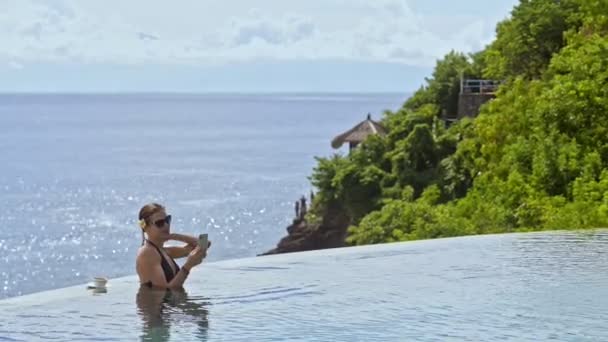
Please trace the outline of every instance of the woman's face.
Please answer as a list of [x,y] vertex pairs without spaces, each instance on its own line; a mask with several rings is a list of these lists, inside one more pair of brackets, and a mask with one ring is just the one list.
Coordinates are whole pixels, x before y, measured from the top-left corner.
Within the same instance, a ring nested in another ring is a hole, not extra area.
[[149,238],[156,240],[161,240],[165,241],[169,239],[170,232],[170,228],[171,216],[166,214],[165,210],[162,210],[155,213],[148,218],[146,227],[145,231],[148,235]]

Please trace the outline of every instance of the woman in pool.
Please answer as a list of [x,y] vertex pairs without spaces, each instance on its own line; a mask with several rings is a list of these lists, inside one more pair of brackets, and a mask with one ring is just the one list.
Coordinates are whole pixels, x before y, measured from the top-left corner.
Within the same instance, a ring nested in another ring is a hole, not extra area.
[[[156,203],[150,203],[141,208],[139,215],[139,224],[142,231],[142,245],[138,252],[136,260],[136,268],[141,284],[150,287],[168,289],[181,289],[192,267],[199,265],[206,256],[206,248],[199,248],[198,241],[195,237],[170,233],[171,215],[167,215],[164,206]],[[164,247],[164,243],[170,240],[180,241],[187,244],[180,247]],[[181,269],[173,259],[188,257]]]

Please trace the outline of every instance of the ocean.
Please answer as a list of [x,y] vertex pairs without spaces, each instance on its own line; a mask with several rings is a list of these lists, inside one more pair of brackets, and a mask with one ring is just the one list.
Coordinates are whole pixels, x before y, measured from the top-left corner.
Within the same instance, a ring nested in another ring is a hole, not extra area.
[[160,202],[173,217],[172,231],[192,235],[208,232],[213,244],[207,260],[214,261],[254,256],[271,248],[286,234],[285,229],[294,215],[293,203],[312,190],[309,178],[316,163],[315,156],[330,156],[334,153],[346,153],[346,149],[332,150],[330,144],[332,138],[365,119],[368,113],[378,120],[384,110],[398,109],[408,96],[404,94],[265,94],[255,95],[233,94],[26,94],[0,95],[0,272],[0,298],[4,298],[84,283],[96,276],[117,277],[135,274],[134,259],[142,238],[136,222],[139,208],[147,202]]

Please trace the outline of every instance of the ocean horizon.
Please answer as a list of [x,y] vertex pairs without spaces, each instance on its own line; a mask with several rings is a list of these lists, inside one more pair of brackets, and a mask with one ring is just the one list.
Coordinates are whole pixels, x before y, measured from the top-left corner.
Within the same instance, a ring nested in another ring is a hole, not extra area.
[[294,216],[293,204],[300,196],[309,194],[312,188],[308,179],[316,163],[315,158],[346,151],[330,149],[331,139],[366,118],[368,113],[380,120],[383,110],[397,110],[410,95],[393,93],[191,93],[26,93],[0,94],[0,150],[5,164],[0,174],[0,266],[0,298],[4,298],[83,283],[98,275],[116,277],[134,274],[134,257],[142,239],[136,224],[137,212],[142,205],[153,201],[163,203],[174,217],[173,232],[196,235],[206,231],[214,243],[208,257],[210,261],[254,256],[272,248],[285,233],[285,228]]

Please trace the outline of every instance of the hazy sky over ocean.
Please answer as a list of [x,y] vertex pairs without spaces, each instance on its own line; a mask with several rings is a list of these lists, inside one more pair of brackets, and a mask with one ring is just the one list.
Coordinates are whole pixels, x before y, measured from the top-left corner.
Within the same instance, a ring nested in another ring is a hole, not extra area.
[[416,89],[430,72],[436,60],[452,49],[467,52],[480,50],[493,39],[497,22],[507,17],[517,0],[486,1],[474,0],[451,1],[435,0],[317,0],[297,1],[263,0],[254,1],[234,0],[119,1],[39,0],[0,0],[0,91],[211,91],[242,92],[305,91],[410,91]]

